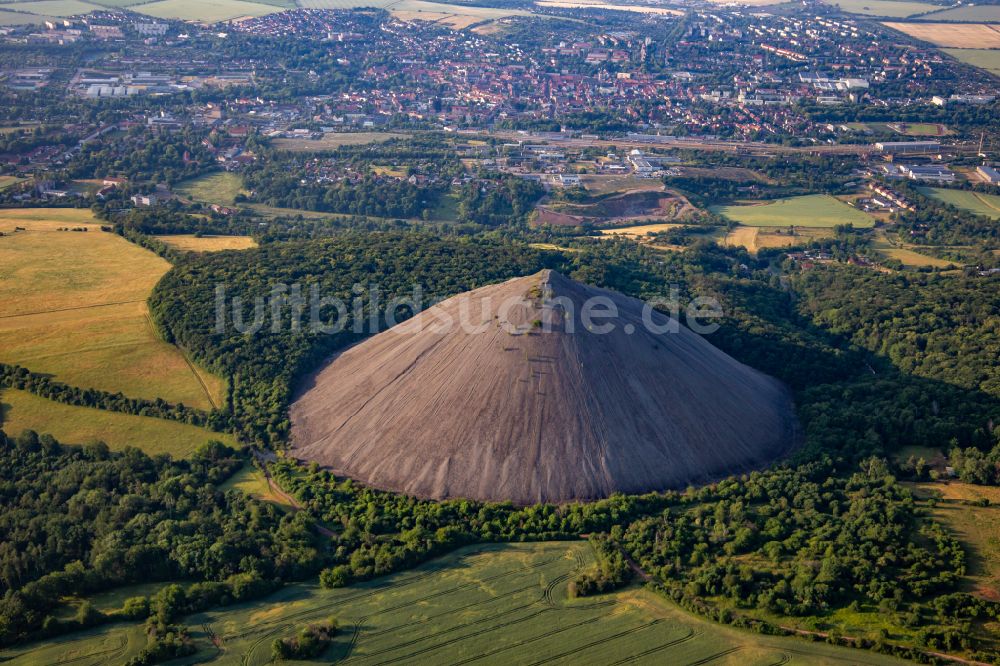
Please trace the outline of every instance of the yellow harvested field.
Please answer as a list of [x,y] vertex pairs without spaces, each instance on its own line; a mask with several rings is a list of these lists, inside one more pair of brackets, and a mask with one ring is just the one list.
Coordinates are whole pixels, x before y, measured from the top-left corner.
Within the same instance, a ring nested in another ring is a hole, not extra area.
[[919,23],[885,22],[885,26],[895,29],[917,39],[925,41],[941,47],[962,48],[993,49],[1000,48],[1000,26],[980,23]]
[[180,422],[63,404],[20,390],[6,389],[0,392],[0,411],[5,432],[16,435],[26,429],[51,434],[62,443],[81,445],[103,440],[112,450],[120,450],[128,446],[139,448],[151,455],[168,453],[176,457],[188,456],[208,440],[217,440],[234,447],[239,446],[232,435],[214,432],[207,429]]
[[660,7],[655,7],[643,5],[635,5],[619,4],[587,0],[536,0],[535,5],[542,8],[550,7],[556,8],[595,9],[626,11],[641,13],[663,15],[683,15],[682,11]]
[[953,262],[923,254],[913,249],[919,246],[903,245],[890,241],[884,231],[879,231],[874,239],[873,248],[883,256],[901,262],[905,268],[919,269],[923,267],[944,268],[955,267]]
[[948,481],[950,482],[922,483],[914,484],[914,488],[922,495],[950,501],[978,501],[984,499],[988,500],[992,503],[1000,504],[1000,487],[976,485],[957,481]]
[[627,227],[607,228],[601,230],[602,235],[613,236],[625,236],[633,238],[643,238],[652,233],[654,234],[688,226],[684,224],[670,223],[662,223],[658,224],[653,224],[639,225]]
[[257,243],[252,237],[244,236],[217,236],[213,235],[197,236],[190,234],[181,234],[177,235],[167,235],[157,236],[158,239],[171,246],[181,250],[196,252],[212,252],[228,250],[243,250],[257,247]]
[[767,228],[738,226],[727,234],[721,241],[721,245],[732,246],[741,246],[754,253],[761,249],[787,247],[805,245],[813,241],[834,236],[832,229],[803,227],[795,227],[792,234],[782,228]]
[[[101,231],[100,224],[87,209],[38,209],[0,210],[0,231],[8,234],[0,238],[0,362],[22,365],[33,371],[51,374],[55,380],[85,388],[95,388],[135,397],[166,400],[205,409],[219,403],[225,391],[222,380],[194,367],[177,348],[158,338],[150,321],[146,300],[153,286],[171,266],[164,260],[110,232]],[[60,230],[76,228],[88,231]]]

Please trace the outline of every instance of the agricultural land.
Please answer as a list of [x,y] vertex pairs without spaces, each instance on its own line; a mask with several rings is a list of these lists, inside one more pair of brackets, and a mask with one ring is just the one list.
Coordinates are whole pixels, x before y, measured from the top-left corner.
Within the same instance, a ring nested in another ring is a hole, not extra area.
[[808,195],[762,203],[712,206],[712,211],[746,226],[759,227],[807,227],[827,228],[850,224],[860,228],[873,227],[875,219],[829,195]]
[[885,25],[917,39],[925,41],[940,47],[959,48],[995,49],[1000,47],[1000,27],[986,24],[972,23],[914,23],[886,22]]
[[987,71],[995,75],[1000,75],[1000,50],[992,49],[962,48],[946,48],[941,50],[959,61]]
[[61,442],[81,445],[103,440],[112,450],[121,450],[127,447],[138,447],[151,456],[166,453],[176,457],[185,457],[209,440],[218,440],[235,447],[235,440],[231,435],[213,432],[193,425],[151,417],[127,414],[86,407],[62,404],[17,389],[1,389],[0,394],[0,421],[6,432],[19,433],[27,429],[51,434]]
[[83,388],[94,388],[149,399],[161,398],[193,407],[210,408],[222,399],[223,381],[196,367],[175,347],[160,339],[149,318],[145,301],[155,283],[170,267],[166,261],[110,232],[102,231],[100,224],[87,209],[6,209],[0,215],[0,267],[0,301],[4,304],[0,321],[0,362],[21,365],[33,371],[51,374],[55,380]]
[[[292,585],[264,600],[186,617],[200,651],[192,658],[173,662],[263,665],[271,662],[271,642],[310,622],[336,615],[340,631],[321,659],[360,666],[391,663],[616,664],[711,663],[747,666],[771,664],[831,664],[886,665],[902,663],[887,657],[788,638],[760,636],[711,624],[682,612],[652,592],[634,588],[590,599],[568,599],[566,586],[573,572],[592,563],[590,548],[585,542],[557,542],[541,544],[471,546],[407,572],[336,590],[325,590],[314,584]],[[63,663],[68,659],[84,666],[128,660],[146,643],[138,626],[120,624],[50,642],[42,642],[2,654],[11,666]]]
[[963,210],[995,219],[1000,219],[1000,196],[986,193],[936,187],[919,188],[922,193]]

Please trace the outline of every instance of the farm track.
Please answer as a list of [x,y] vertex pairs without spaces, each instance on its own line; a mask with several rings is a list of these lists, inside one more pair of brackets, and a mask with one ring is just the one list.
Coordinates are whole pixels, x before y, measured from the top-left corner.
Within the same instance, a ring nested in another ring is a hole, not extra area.
[[57,313],[61,312],[74,311],[138,303],[145,303],[144,299],[139,300],[134,300],[85,305],[30,312],[7,315],[0,315],[0,319],[7,319]]
[[981,202],[985,206],[990,209],[1000,212],[1000,207],[998,207],[989,201],[989,199],[983,196],[979,193],[973,193],[977,200]]

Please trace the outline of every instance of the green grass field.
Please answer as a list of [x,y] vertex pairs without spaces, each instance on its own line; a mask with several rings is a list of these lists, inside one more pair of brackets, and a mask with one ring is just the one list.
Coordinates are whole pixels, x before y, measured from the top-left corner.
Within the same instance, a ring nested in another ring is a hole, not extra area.
[[969,191],[944,188],[928,187],[920,187],[918,191],[927,196],[932,197],[957,208],[996,219],[1000,219],[1000,196]]
[[178,184],[174,189],[176,194],[196,202],[229,206],[233,205],[236,196],[243,192],[242,180],[239,175],[229,172],[221,171],[207,174]]
[[[536,544],[471,546],[411,571],[338,590],[323,590],[312,584],[290,586],[262,601],[186,617],[200,652],[171,664],[211,663],[256,666],[271,663],[270,642],[309,622],[335,615],[341,628],[328,651],[313,663],[384,664],[610,665],[615,664],[738,664],[742,666],[773,664],[902,664],[883,656],[789,638],[764,637],[712,624],[682,612],[649,591],[634,589],[592,598],[567,600],[566,585],[573,571],[592,562],[589,545],[583,541]],[[82,666],[124,662],[146,643],[134,625],[120,624],[0,653],[0,659],[13,656],[10,665],[73,663]]]
[[[192,366],[178,349],[159,338],[152,327],[145,301],[154,285],[170,267],[166,261],[112,233],[100,231],[100,224],[87,209],[37,209],[0,210],[0,231],[9,234],[0,238],[0,362],[20,364],[31,370],[51,374],[56,380],[77,386],[123,393],[131,397],[158,398],[206,409],[218,404],[225,392],[224,381]],[[58,231],[58,228],[88,228],[86,232]]]
[[[936,499],[932,512],[935,518],[940,521],[961,540],[968,557],[968,571],[963,583],[963,589],[992,600],[1000,600],[1000,504],[1000,493],[997,488],[954,482],[946,483],[919,483],[912,486],[917,497]],[[970,506],[966,501],[984,499],[991,503],[987,506]]]
[[859,228],[869,228],[874,226],[875,219],[829,195],[816,194],[777,200],[773,202],[747,205],[711,206],[712,211],[746,226],[758,227],[795,226],[821,228],[830,228],[838,225],[851,224]]
[[1000,50],[992,49],[967,49],[945,48],[941,50],[959,61],[987,71],[1000,77]]
[[64,17],[87,14],[93,11],[103,9],[100,6],[79,0],[35,0],[27,2],[8,3],[0,4],[0,10],[4,9],[44,16]]
[[169,453],[176,457],[185,457],[211,438],[233,446],[237,444],[231,435],[212,432],[206,429],[178,422],[62,404],[20,390],[4,389],[0,394],[3,428],[7,432],[15,435],[26,429],[51,434],[61,442],[68,444],[85,444],[95,441],[103,441],[116,451],[133,445],[151,455]]
[[336,132],[325,134],[322,139],[315,140],[311,139],[274,139],[271,144],[277,149],[295,152],[318,152],[332,150],[342,146],[364,145],[372,143],[380,143],[395,138],[402,138],[408,135],[403,134],[386,132]]
[[881,16],[895,18],[902,18],[935,10],[941,6],[928,3],[899,0],[823,0],[828,4],[839,7],[843,11],[850,13],[874,16]]
[[13,176],[0,176],[0,190],[2,190],[24,180],[24,179]]
[[246,0],[213,0],[209,2],[198,0],[159,0],[132,7],[134,11],[158,18],[187,20],[205,23],[211,23],[249,16],[261,16],[283,10],[282,6],[253,2]]

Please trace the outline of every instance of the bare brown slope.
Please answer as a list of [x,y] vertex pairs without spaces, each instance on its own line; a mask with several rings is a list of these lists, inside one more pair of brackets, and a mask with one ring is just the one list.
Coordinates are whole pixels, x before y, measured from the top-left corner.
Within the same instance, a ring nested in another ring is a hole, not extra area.
[[[622,295],[577,283],[556,273],[547,272],[481,288],[444,301],[406,323],[375,336],[339,355],[318,373],[291,409],[294,454],[379,488],[436,498],[459,497],[527,503],[604,497],[615,491],[636,492],[676,487],[769,462],[787,451],[794,439],[795,423],[790,397],[779,382],[736,361],[687,329],[655,336],[642,325],[642,303]],[[618,309],[614,332],[602,335],[584,330],[579,317],[583,302],[592,297],[608,297]],[[447,317],[457,322],[461,311],[471,313],[483,332],[433,326]],[[570,320],[557,299],[566,299],[577,315]],[[668,318],[655,312],[654,321],[662,326]],[[519,303],[507,309],[501,304],[515,300]]]

